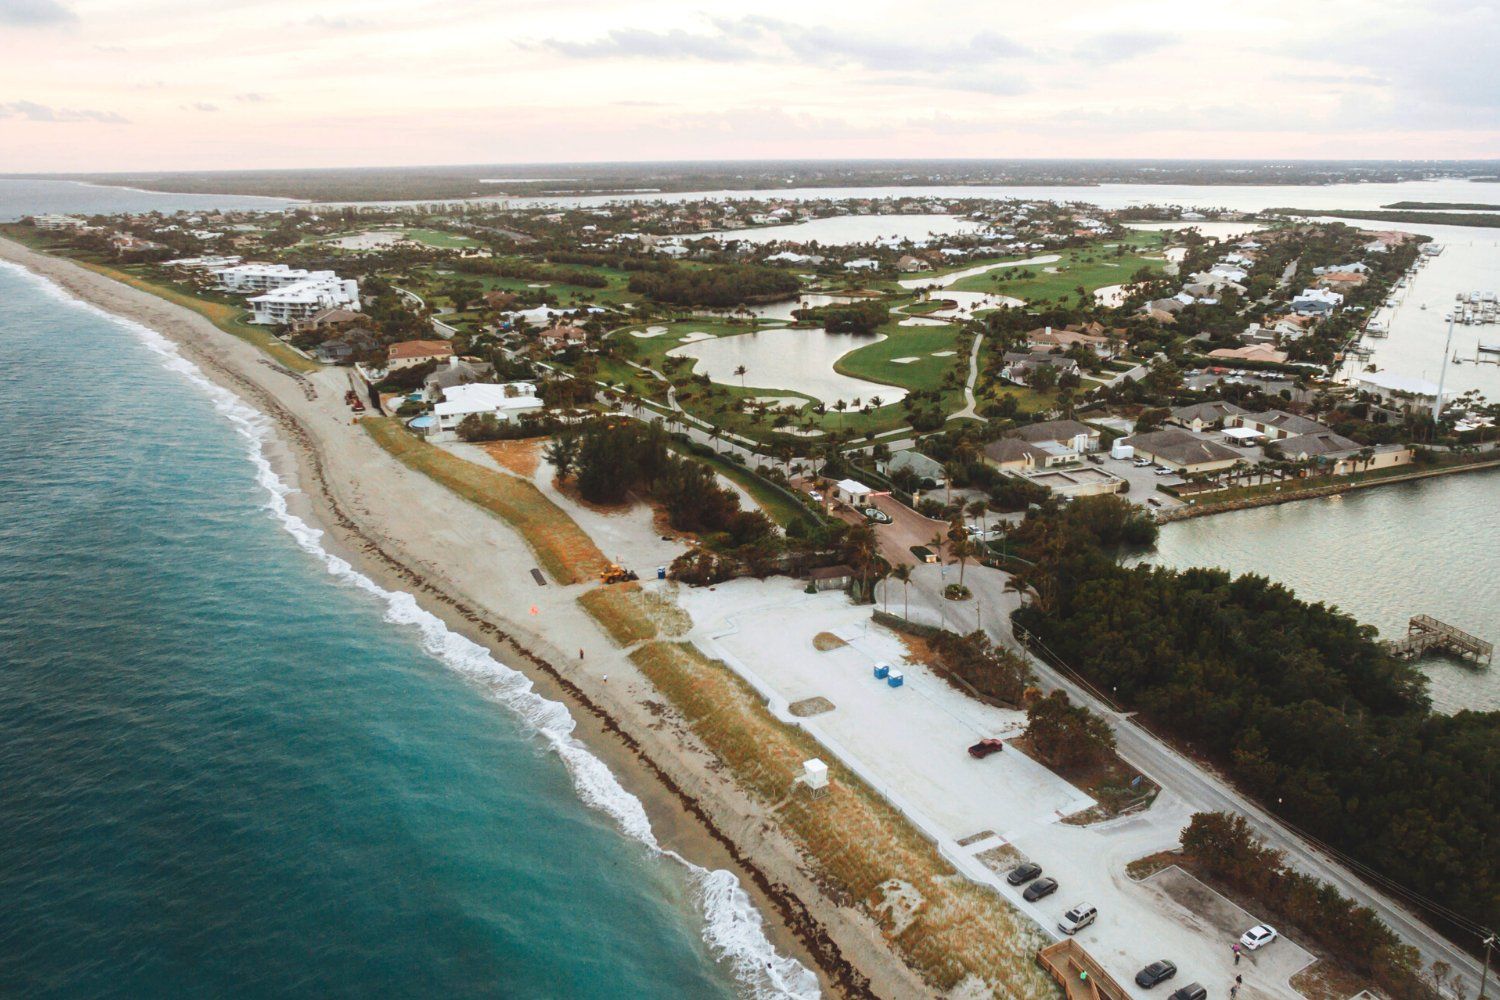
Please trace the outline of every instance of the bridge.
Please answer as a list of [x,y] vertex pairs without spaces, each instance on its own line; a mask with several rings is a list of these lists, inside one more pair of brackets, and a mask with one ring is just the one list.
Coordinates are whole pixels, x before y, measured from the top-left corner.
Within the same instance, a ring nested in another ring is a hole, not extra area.
[[1433,651],[1442,651],[1487,666],[1492,662],[1493,644],[1427,615],[1417,615],[1410,618],[1407,637],[1386,643],[1392,654],[1404,659],[1414,660]]

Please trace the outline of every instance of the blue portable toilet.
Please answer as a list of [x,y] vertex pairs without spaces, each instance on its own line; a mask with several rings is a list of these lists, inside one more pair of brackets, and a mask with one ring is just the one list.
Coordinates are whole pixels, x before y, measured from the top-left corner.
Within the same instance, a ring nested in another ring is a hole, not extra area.
[[658,580],[665,580],[666,578],[667,570],[665,566],[657,567],[656,575]]
[[874,665],[873,674],[876,679],[886,679],[889,674],[891,669],[888,664],[882,662]]
[[904,685],[904,675],[902,671],[891,669],[886,679],[889,686],[893,688],[898,688]]

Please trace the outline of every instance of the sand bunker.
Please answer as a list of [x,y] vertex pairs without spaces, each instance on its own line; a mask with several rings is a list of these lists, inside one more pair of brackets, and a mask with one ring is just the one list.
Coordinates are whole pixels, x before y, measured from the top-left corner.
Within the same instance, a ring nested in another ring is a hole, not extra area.
[[890,359],[890,363],[899,364],[909,364],[920,360],[918,357],[911,356],[907,357],[896,358]]
[[678,340],[680,343],[685,344],[706,340],[710,340],[717,339],[715,335],[700,331],[695,331],[687,334]]
[[651,326],[642,331],[631,331],[631,335],[637,338],[644,339],[659,337],[663,335],[667,332],[667,328],[663,326]]
[[944,350],[942,351],[932,352],[931,357],[950,357],[955,356],[957,352],[952,350]]

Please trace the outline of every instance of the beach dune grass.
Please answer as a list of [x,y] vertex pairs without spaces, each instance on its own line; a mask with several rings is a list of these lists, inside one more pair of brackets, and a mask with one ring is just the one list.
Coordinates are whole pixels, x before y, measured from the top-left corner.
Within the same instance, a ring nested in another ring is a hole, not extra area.
[[655,638],[658,633],[640,596],[640,586],[633,581],[597,587],[580,596],[577,601],[591,617],[602,626],[614,641],[622,647]]
[[609,562],[587,534],[531,482],[472,463],[416,438],[393,419],[372,417],[360,421],[364,429],[375,442],[407,466],[428,476],[468,500],[494,514],[514,527],[532,548],[541,567],[559,583],[570,584],[596,579]]
[[[655,642],[637,649],[630,657],[683,716],[692,730],[732,772],[738,783],[767,806],[781,803],[774,814],[786,833],[805,850],[827,891],[838,900],[856,906],[885,928],[900,956],[935,988],[947,992],[967,981],[983,980],[995,996],[1022,998],[1058,997],[1058,990],[1035,963],[1035,953],[1046,942],[1040,930],[989,889],[961,877],[926,838],[880,796],[835,760],[830,763],[831,786],[827,795],[816,799],[794,792],[793,781],[807,758],[830,756],[812,736],[775,718],[755,691],[728,667],[685,643]],[[897,930],[882,905],[891,879],[911,884],[922,899],[905,926]]]

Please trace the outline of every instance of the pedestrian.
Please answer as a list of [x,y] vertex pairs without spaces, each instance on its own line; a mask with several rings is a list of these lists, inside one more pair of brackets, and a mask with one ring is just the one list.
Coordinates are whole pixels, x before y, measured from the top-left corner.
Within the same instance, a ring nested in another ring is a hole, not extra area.
[[1232,985],[1229,991],[1230,1000],[1236,1000],[1239,990],[1239,985]]
[[1241,946],[1236,942],[1233,946],[1234,960],[1236,967],[1239,963],[1241,958]]
[[584,660],[585,656],[584,651],[581,647],[579,653],[579,657],[580,661]]
[[1237,987],[1243,983],[1243,979],[1242,975],[1237,975],[1235,979],[1235,983]]

